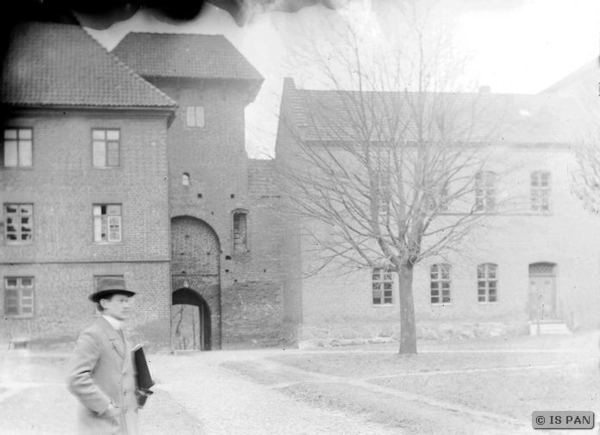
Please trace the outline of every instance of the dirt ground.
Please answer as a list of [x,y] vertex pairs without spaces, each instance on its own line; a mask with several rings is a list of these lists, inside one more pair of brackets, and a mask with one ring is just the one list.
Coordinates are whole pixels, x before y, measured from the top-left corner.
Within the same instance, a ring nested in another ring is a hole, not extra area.
[[[461,433],[479,433],[471,423],[475,420],[489,421],[490,426],[497,424],[509,433],[542,433],[531,428],[532,411],[559,410],[600,411],[600,376],[597,332],[560,336],[498,338],[486,340],[424,343],[420,354],[412,356],[399,356],[395,345],[364,346],[357,348],[333,348],[299,354],[273,357],[266,361],[241,361],[226,363],[227,367],[266,385],[278,386],[284,394],[319,407],[327,407],[348,412],[365,414],[369,420],[392,425],[406,434]],[[453,420],[453,412],[463,417]],[[552,435],[558,435],[561,431],[552,430]]]
[[[574,431],[541,431],[532,429],[531,412],[544,410],[600,411],[600,380],[598,332],[589,332],[563,336],[521,337],[420,343],[418,356],[399,356],[396,344],[327,348],[314,350],[274,349],[153,354],[148,356],[157,380],[155,392],[146,408],[140,412],[144,435],[176,434],[243,435],[362,435],[507,434],[564,435]],[[51,348],[0,353],[0,433],[14,435],[73,434],[75,401],[64,388],[64,371],[69,355]]]

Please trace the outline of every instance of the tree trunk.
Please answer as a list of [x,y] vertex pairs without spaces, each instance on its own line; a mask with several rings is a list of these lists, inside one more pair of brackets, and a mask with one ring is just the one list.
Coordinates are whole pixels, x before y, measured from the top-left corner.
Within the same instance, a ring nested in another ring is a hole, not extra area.
[[403,263],[399,269],[399,283],[400,327],[400,341],[399,354],[417,354],[417,344],[415,318],[413,291],[413,265],[408,263]]

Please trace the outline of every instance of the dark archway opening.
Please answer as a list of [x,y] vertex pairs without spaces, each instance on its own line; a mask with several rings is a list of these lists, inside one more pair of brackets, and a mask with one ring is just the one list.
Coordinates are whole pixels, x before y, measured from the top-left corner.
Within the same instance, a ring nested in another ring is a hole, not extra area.
[[172,315],[173,347],[178,350],[199,350],[206,351],[211,350],[211,314],[209,306],[202,296],[192,289],[187,288],[183,288],[173,292],[172,299],[173,308]]

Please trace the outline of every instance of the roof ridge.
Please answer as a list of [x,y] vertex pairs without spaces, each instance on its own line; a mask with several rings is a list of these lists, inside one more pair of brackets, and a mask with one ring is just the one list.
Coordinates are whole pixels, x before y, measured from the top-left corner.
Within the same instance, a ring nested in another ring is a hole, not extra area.
[[227,38],[222,34],[210,34],[190,32],[191,33],[185,32],[175,32],[155,31],[157,32],[151,31],[131,31],[126,34],[124,38],[130,35],[136,35],[140,34],[151,35],[184,35],[201,36],[218,37]]
[[146,80],[121,60],[114,54],[108,50],[93,37],[84,27],[80,26],[81,30],[101,48],[111,59],[113,61],[133,78],[141,82],[144,86],[148,87],[155,93],[166,99],[169,103],[176,107],[178,106],[178,103],[165,93],[156,87]]

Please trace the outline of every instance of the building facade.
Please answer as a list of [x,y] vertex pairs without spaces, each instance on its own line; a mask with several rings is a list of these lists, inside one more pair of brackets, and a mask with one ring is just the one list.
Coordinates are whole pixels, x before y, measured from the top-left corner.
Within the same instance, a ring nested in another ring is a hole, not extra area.
[[[96,313],[88,299],[99,276],[123,276],[137,297],[130,331],[134,340],[159,347],[204,350],[304,342],[319,344],[392,340],[400,331],[397,277],[378,267],[343,275],[330,266],[308,275],[316,250],[304,231],[323,230],[313,224],[286,215],[285,198],[278,186],[278,165],[293,160],[294,139],[291,129],[328,147],[329,126],[310,111],[311,101],[322,101],[331,117],[344,118],[334,93],[298,89],[287,79],[284,89],[275,161],[249,159],[245,150],[244,109],[256,96],[264,79],[226,39],[220,36],[129,33],[110,54],[78,26],[32,22],[14,28],[2,77],[3,142],[0,152],[0,278],[2,283],[0,340],[72,340]],[[567,79],[540,96],[483,95],[490,107],[502,107],[503,127],[485,141],[493,173],[511,172],[506,178],[481,177],[485,187],[471,199],[485,206],[509,198],[514,207],[510,212],[489,211],[456,254],[422,260],[415,268],[414,292],[418,334],[422,338],[528,333],[539,324],[552,324],[572,329],[598,326],[600,267],[600,221],[585,210],[570,189],[581,106],[562,96],[570,87]],[[500,112],[492,110],[490,125]]]
[[[487,171],[478,179],[482,186],[473,190],[471,200],[485,215],[464,240],[449,252],[428,257],[415,266],[413,290],[418,337],[434,339],[575,330],[598,327],[597,311],[600,306],[600,239],[600,220],[587,211],[571,190],[576,163],[572,147],[577,146],[582,129],[579,102],[546,93],[535,95],[500,95],[487,94],[474,96],[484,107],[493,108],[485,121],[502,118],[502,125],[486,138],[480,155],[488,160]],[[298,341],[316,345],[390,340],[399,337],[400,319],[397,277],[383,268],[370,268],[342,273],[335,261],[312,275],[316,241],[307,235],[327,231],[324,225],[308,218],[296,221],[286,232],[284,259],[289,259],[284,268],[286,319],[295,329]],[[292,80],[286,79],[282,103],[282,113],[277,142],[277,160],[289,169],[304,151],[298,143],[313,143],[313,149],[326,149],[340,160],[344,158],[338,142],[343,135],[344,118],[350,116],[347,102],[360,100],[345,97],[344,91],[318,91],[297,89]],[[452,203],[446,213],[454,213]]]
[[270,180],[270,163],[248,159],[244,146],[244,110],[259,90],[263,77],[221,36],[130,34],[110,54],[77,26],[53,24],[31,24],[19,27],[13,37],[3,81],[4,125],[3,160],[0,176],[3,212],[2,245],[3,315],[2,340],[73,339],[95,312],[88,300],[98,276],[121,275],[136,294],[135,316],[131,324],[134,339],[177,349],[216,349],[227,347],[277,344],[280,340],[282,314],[277,214],[272,209],[279,199]]
[[176,102],[144,81],[103,49],[78,26],[30,23],[15,28],[2,76],[3,132],[0,192],[2,207],[2,245],[0,251],[0,273],[3,285],[1,332],[3,339],[62,339],[75,336],[91,319],[95,307],[86,299],[93,290],[99,276],[121,275],[138,295],[134,324],[140,337],[156,336],[158,342],[168,343],[170,250],[168,216],[167,124],[173,115]]

